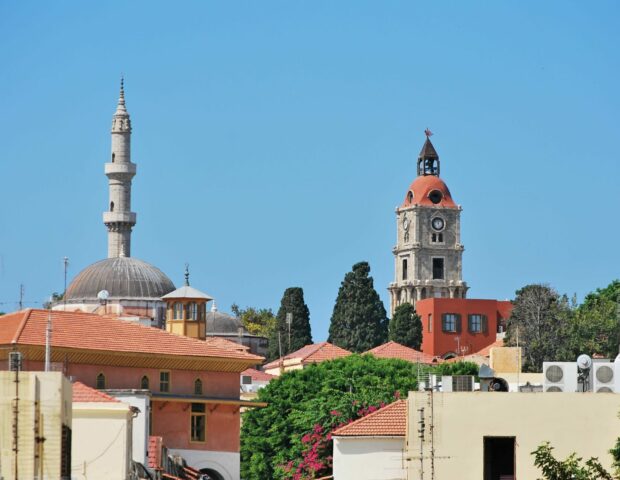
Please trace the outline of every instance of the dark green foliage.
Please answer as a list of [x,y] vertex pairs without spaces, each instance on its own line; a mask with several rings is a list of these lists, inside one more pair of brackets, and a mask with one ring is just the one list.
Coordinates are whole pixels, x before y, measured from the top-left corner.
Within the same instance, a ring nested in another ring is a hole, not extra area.
[[351,272],[347,273],[340,287],[332,315],[328,341],[342,348],[355,352],[361,353],[384,343],[387,338],[387,329],[388,321],[385,309],[373,285],[373,279],[369,275],[371,266],[366,262],[361,262],[354,265]]
[[[309,310],[304,301],[303,289],[298,287],[292,287],[286,289],[282,298],[280,307],[277,313],[275,327],[272,331],[269,343],[268,359],[271,360],[279,357],[280,340],[281,342],[282,356],[295,351],[312,342]],[[290,342],[289,339],[289,328],[286,322],[286,313],[292,313],[292,322],[290,328]],[[278,331],[280,335],[278,339]]]
[[566,296],[561,296],[553,289],[547,285],[534,284],[528,285],[517,291],[513,309],[508,323],[505,341],[507,345],[514,346],[519,342],[519,346],[523,348],[524,360],[524,370],[541,372],[543,361],[554,361],[571,360],[573,356],[567,348],[567,342],[569,338],[569,331],[573,313]]
[[422,331],[423,329],[420,316],[416,314],[414,307],[410,303],[405,303],[397,307],[392,318],[389,323],[389,340],[394,341],[419,351],[422,343]]
[[478,379],[479,368],[477,364],[473,362],[465,361],[459,361],[452,363],[443,363],[433,367],[432,372],[438,375],[454,376],[457,375],[474,375]]
[[587,295],[583,303],[575,311],[569,334],[570,338],[568,347],[574,358],[581,353],[598,354],[614,359],[618,353],[618,346],[620,342],[620,330],[619,326],[620,320],[620,281],[616,280],[603,289],[599,289]]
[[269,403],[266,408],[252,409],[244,413],[241,437],[241,477],[247,480],[259,480],[287,478],[282,466],[291,461],[298,461],[302,456],[303,445],[301,439],[318,424],[328,430],[349,419],[357,418],[359,411],[365,407],[393,401],[397,391],[405,397],[407,392],[416,388],[417,365],[400,360],[390,359],[378,359],[370,355],[353,355],[348,357],[309,366],[301,370],[289,372],[272,381],[264,388],[259,391],[258,400]]
[[582,459],[574,453],[564,460],[557,460],[553,455],[553,449],[547,441],[537,448],[532,454],[535,458],[534,464],[541,469],[543,476],[541,480],[613,480],[618,477],[613,477],[610,473],[606,471],[597,458],[591,458],[582,464]]

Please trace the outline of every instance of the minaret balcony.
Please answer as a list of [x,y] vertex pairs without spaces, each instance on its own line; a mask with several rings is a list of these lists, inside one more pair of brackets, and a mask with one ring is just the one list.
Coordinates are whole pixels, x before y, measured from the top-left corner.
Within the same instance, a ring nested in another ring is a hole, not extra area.
[[135,225],[136,223],[136,213],[132,212],[103,212],[103,223],[107,225],[115,223],[121,223]]
[[122,175],[129,175],[134,176],[136,173],[136,164],[130,162],[124,163],[126,162],[120,162],[116,163],[105,163],[105,173],[107,176],[119,174]]

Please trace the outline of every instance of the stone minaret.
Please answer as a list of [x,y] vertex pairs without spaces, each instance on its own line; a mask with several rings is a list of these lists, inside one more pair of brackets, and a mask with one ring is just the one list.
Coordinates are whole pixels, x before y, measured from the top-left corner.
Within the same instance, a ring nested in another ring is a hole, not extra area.
[[397,225],[397,243],[393,250],[395,261],[395,278],[388,288],[391,298],[391,314],[401,303],[410,303],[415,306],[416,301],[431,297],[448,298],[465,298],[468,286],[462,279],[462,254],[464,249],[460,237],[460,221],[461,207],[454,202],[447,186],[439,176],[440,170],[440,162],[439,157],[429,138],[432,133],[426,130],[427,137],[418,159],[417,177],[410,186],[406,194],[403,204],[396,209]]
[[103,220],[108,230],[108,258],[123,257],[129,257],[131,252],[131,231],[136,222],[136,214],[131,211],[131,185],[132,179],[136,173],[136,165],[131,162],[130,152],[131,126],[130,118],[125,106],[124,89],[123,79],[121,79],[120,95],[116,111],[113,117],[111,133],[111,162],[105,164],[105,173],[109,180],[109,208],[103,215]]

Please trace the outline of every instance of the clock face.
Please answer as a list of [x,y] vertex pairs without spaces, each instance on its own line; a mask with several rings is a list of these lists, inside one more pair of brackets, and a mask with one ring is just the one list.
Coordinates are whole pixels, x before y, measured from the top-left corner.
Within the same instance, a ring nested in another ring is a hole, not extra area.
[[406,216],[403,219],[403,227],[406,232],[409,228],[409,221]]
[[443,229],[445,225],[444,220],[440,217],[436,217],[432,219],[432,228],[437,231],[443,230]]

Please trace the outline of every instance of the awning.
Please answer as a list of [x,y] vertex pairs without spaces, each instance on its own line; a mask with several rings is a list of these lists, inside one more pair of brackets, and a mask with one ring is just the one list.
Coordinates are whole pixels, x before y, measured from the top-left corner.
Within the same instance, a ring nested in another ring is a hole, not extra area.
[[207,397],[203,396],[193,395],[167,394],[163,393],[153,393],[150,400],[155,401],[180,402],[211,404],[232,405],[246,407],[265,407],[269,404],[265,402],[260,402],[230,398]]

